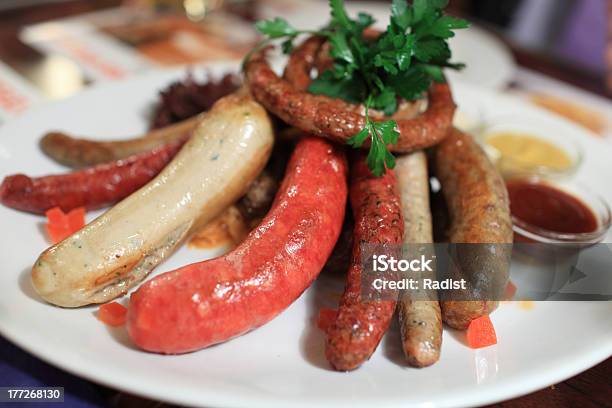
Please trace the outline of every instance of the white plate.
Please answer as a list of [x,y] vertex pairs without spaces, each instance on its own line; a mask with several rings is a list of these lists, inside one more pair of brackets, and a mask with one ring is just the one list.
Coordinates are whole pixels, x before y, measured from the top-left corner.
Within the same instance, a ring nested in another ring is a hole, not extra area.
[[[39,253],[47,246],[41,227],[41,218],[0,207],[0,244],[4,254],[0,278],[0,331],[6,337],[33,354],[70,372],[112,387],[156,399],[190,405],[234,407],[341,406],[351,407],[479,405],[515,397],[563,380],[603,360],[612,354],[612,302],[541,302],[528,312],[513,304],[504,304],[493,316],[500,340],[497,346],[475,351],[463,345],[459,334],[445,330],[441,361],[433,367],[419,370],[405,367],[400,353],[397,328],[393,328],[370,361],[354,373],[338,373],[330,370],[323,355],[323,338],[313,322],[320,306],[333,306],[341,285],[327,277],[321,279],[278,318],[250,334],[200,352],[178,356],[162,356],[138,351],[131,346],[124,331],[109,329],[94,317],[95,307],[67,310],[44,304],[34,294],[29,281],[29,269]],[[78,134],[114,138],[135,133],[145,128],[144,114],[159,88],[183,73],[157,72],[131,80],[93,88],[72,99],[39,108],[0,128],[0,176],[18,172],[37,175],[64,170],[40,154],[36,143],[41,134],[50,129],[62,129]],[[455,84],[455,96],[460,105],[479,108],[488,116],[524,116],[541,123],[543,128],[575,139],[584,146],[587,156],[577,176],[612,202],[612,189],[609,183],[611,149],[577,127],[518,101],[469,86]],[[183,248],[158,269],[157,273],[172,269],[203,257],[203,253]]]
[[[502,89],[511,81],[516,70],[516,65],[509,48],[493,35],[482,29],[473,26],[466,30],[457,30],[455,37],[451,39],[450,44],[453,55],[452,61],[465,63],[468,67],[458,72],[449,70],[448,74],[451,79],[494,89]],[[290,8],[282,15],[297,28],[314,29],[319,28],[327,22],[329,14],[328,2],[324,0],[301,2],[299,7]],[[390,12],[389,5],[378,2],[356,1],[345,4],[347,10],[352,16],[361,11],[369,13],[376,19],[375,27],[384,30],[388,24]],[[281,10],[273,8],[269,11],[275,15],[265,16],[271,18],[277,16]]]

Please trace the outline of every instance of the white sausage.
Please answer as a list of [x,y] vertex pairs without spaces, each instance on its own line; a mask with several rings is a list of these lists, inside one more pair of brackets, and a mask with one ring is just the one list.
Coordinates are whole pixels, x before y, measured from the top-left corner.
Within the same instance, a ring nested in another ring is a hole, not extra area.
[[122,294],[139,282],[177,247],[192,230],[213,219],[242,195],[266,164],[273,146],[273,129],[267,112],[244,91],[222,98],[204,117],[192,137],[167,167],[150,182],[76,233],[43,252],[32,269],[32,281],[37,292],[48,302],[65,307],[76,307],[93,303],[103,303]]

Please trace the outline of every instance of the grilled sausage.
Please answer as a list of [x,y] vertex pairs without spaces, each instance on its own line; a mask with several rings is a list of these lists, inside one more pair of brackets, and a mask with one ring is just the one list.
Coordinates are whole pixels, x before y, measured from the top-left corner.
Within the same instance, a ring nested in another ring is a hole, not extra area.
[[185,139],[193,130],[201,119],[201,115],[161,129],[148,132],[144,135],[139,137],[125,140],[101,141],[89,139],[75,138],[62,132],[50,132],[41,139],[40,146],[45,154],[56,161],[69,167],[78,168],[116,161],[137,154],[143,153],[154,149],[164,144],[178,140]]
[[79,231],[43,252],[32,269],[32,283],[42,298],[53,304],[68,307],[105,302],[125,292],[141,280],[176,248],[191,231],[213,219],[240,197],[263,168],[272,150],[273,132],[270,119],[266,111],[245,92],[228,96],[218,101],[211,111],[207,112],[190,139],[176,156],[155,179]]
[[[254,53],[245,64],[245,74],[248,85],[255,98],[270,111],[291,125],[303,131],[338,142],[344,143],[365,126],[365,116],[361,111],[363,107],[321,95],[314,95],[303,90],[307,77],[296,70],[286,74],[295,81],[297,86],[293,86],[288,80],[279,78],[271,68],[265,57],[266,50],[262,49]],[[434,83],[428,92],[429,104],[426,112],[412,119],[397,119],[400,135],[397,144],[388,146],[390,150],[396,152],[408,152],[437,144],[447,135],[452,123],[455,107],[448,84]]]
[[131,296],[128,314],[128,332],[135,344],[145,350],[163,353],[180,353],[192,351],[231,339],[266,323],[288,307],[316,278],[330,254],[340,232],[344,215],[347,193],[345,160],[342,151],[322,139],[310,137],[299,142],[288,165],[285,177],[270,211],[257,228],[233,251],[222,257],[190,265],[161,275],[142,286]]
[[[429,181],[426,155],[422,152],[415,152],[407,155],[398,157],[395,169],[399,187],[404,223],[404,259],[414,259],[421,255],[425,255],[427,259],[433,259],[433,243],[432,218],[429,201]],[[398,307],[403,350],[409,364],[416,367],[425,367],[433,364],[439,359],[442,340],[442,323],[440,307],[436,290],[427,290],[420,285],[418,290],[405,290],[400,292]],[[418,278],[422,286],[423,279],[436,279],[435,272],[424,271],[419,273]],[[414,278],[414,272],[405,278]]]
[[366,154],[360,152],[352,162],[350,192],[350,198],[355,225],[353,250],[345,288],[336,318],[327,330],[325,355],[334,369],[344,371],[356,369],[372,355],[389,325],[396,306],[397,292],[392,290],[377,291],[373,284],[375,278],[383,278],[387,275],[376,275],[364,268],[364,259],[369,259],[367,246],[373,245],[377,255],[387,254],[397,256],[397,247],[402,243],[403,225],[399,194],[394,172],[389,170],[382,178],[373,176],[366,163]]
[[507,191],[503,180],[486,155],[472,137],[454,129],[446,140],[437,146],[435,154],[436,172],[448,207],[450,222],[449,240],[453,245],[450,277],[456,279],[465,279],[468,287],[467,291],[453,291],[443,292],[441,305],[443,319],[450,326],[457,329],[466,329],[471,320],[491,312],[495,309],[507,284],[512,238],[512,228]]
[[5,178],[0,186],[0,202],[7,206],[18,210],[41,214],[53,207],[59,207],[66,212],[78,207],[85,207],[89,210],[101,208],[115,203],[126,197],[143,186],[159,173],[172,159],[186,141],[187,137],[183,138],[159,147],[151,151],[132,156],[109,164],[103,164],[61,175],[55,175],[32,178],[22,174],[13,175]]
[[312,36],[303,42],[291,53],[283,74],[283,78],[291,84],[296,91],[307,91],[311,81],[311,70],[316,61],[316,56],[322,46],[324,39],[316,36]]

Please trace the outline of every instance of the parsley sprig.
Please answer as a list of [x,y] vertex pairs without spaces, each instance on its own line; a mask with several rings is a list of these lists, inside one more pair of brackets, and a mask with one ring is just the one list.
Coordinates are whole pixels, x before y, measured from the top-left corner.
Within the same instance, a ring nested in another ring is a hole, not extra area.
[[399,97],[412,102],[421,97],[434,81],[444,82],[442,68],[461,69],[464,65],[451,63],[451,53],[447,40],[455,35],[452,30],[466,28],[470,25],[464,20],[443,14],[443,9],[447,6],[448,0],[414,0],[411,5],[405,0],[392,0],[390,20],[386,30],[375,41],[366,39],[363,32],[375,22],[371,14],[359,13],[355,19],[350,18],[345,9],[343,0],[329,0],[332,20],[322,30],[298,30],[281,18],[257,22],[256,28],[268,38],[261,44],[266,44],[273,40],[282,40],[283,53],[290,53],[297,37],[303,34],[312,34],[326,37],[330,44],[330,54],[334,61],[333,67],[322,73],[312,81],[308,92],[342,99],[351,103],[364,103],[366,111],[366,126],[348,141],[349,146],[360,147],[369,139],[370,149],[367,159],[368,166],[375,175],[379,176],[395,166],[395,159],[386,146],[396,143],[399,135],[396,122],[392,120],[381,122],[372,120],[369,111],[373,109],[382,111],[389,116],[397,111]]

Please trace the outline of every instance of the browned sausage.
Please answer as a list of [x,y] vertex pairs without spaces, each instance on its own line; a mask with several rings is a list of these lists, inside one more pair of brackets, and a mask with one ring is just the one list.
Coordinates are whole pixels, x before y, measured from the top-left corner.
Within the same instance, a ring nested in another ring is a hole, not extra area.
[[[426,155],[422,152],[415,152],[407,155],[398,157],[395,169],[398,181],[404,222],[404,259],[414,259],[421,255],[425,255],[430,260],[434,252],[433,243],[432,218],[429,201],[429,181]],[[419,286],[418,290],[404,290],[400,292],[398,307],[403,350],[409,364],[416,367],[423,367],[431,365],[439,360],[442,341],[442,320],[437,291],[429,290]],[[435,268],[433,272],[423,271],[416,276],[422,285],[423,279],[436,279]],[[415,277],[415,272],[409,272],[407,278]]]
[[152,150],[166,143],[183,138],[193,130],[201,117],[198,116],[161,129],[148,132],[142,136],[131,139],[107,141],[89,139],[75,138],[62,132],[50,132],[41,139],[40,146],[45,154],[59,163],[76,168],[96,165],[126,158],[130,156]]
[[[326,357],[334,369],[344,371],[356,369],[372,355],[389,325],[395,309],[397,292],[389,290],[377,292],[371,285],[374,275],[365,271],[362,265],[362,255],[366,244],[377,244],[376,255],[388,254],[397,257],[397,246],[402,243],[403,225],[399,195],[394,172],[389,170],[383,177],[376,177],[372,175],[365,161],[366,155],[359,153],[352,160],[350,198],[354,220],[354,241],[350,266],[347,275],[346,285],[335,320],[328,329],[326,340]],[[369,296],[362,296],[362,289],[367,290]],[[385,277],[380,274],[375,277]]]
[[472,137],[454,129],[446,140],[437,146],[435,154],[436,170],[448,208],[450,222],[449,239],[451,244],[455,244],[455,261],[450,271],[451,278],[457,276],[467,279],[468,289],[466,293],[443,293],[442,310],[443,319],[450,326],[457,329],[466,329],[471,320],[491,312],[497,307],[499,297],[506,286],[510,259],[510,245],[512,241],[512,228],[507,191],[503,180],[486,155]]
[[316,56],[324,41],[322,37],[312,36],[299,45],[291,54],[284,71],[283,77],[294,87],[296,91],[306,91],[311,83],[311,70],[316,61]]
[[[288,80],[279,78],[271,68],[265,57],[265,49],[254,53],[244,66],[247,82],[254,97],[270,111],[289,124],[309,133],[343,143],[360,131],[365,126],[365,117],[361,111],[362,107],[322,95],[313,95],[301,89],[306,82],[305,69],[290,68],[286,75],[296,81],[297,87],[293,86]],[[455,108],[448,84],[433,83],[428,93],[429,103],[427,111],[415,118],[406,120],[397,119],[400,135],[398,143],[389,147],[392,152],[407,152],[437,144],[446,137],[451,126]],[[381,121],[386,118],[376,118]],[[312,61],[308,58],[305,62]]]

